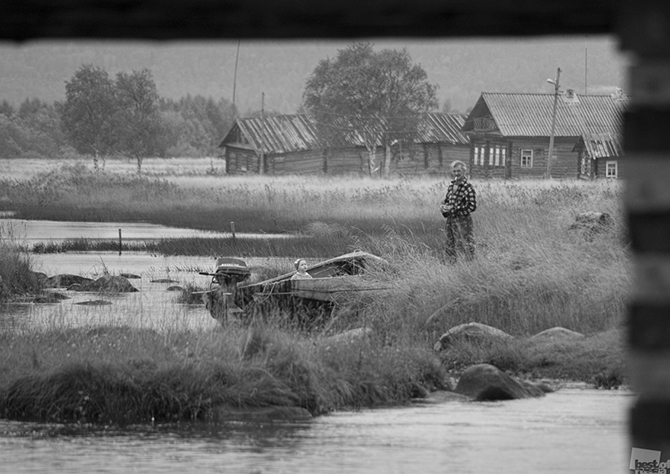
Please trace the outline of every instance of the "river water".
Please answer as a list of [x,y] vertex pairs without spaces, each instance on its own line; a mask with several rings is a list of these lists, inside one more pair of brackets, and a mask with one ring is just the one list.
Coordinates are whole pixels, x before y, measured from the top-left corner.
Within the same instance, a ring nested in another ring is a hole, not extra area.
[[561,473],[628,473],[629,450],[625,435],[625,420],[628,407],[633,398],[628,392],[565,388],[543,398],[500,402],[455,402],[399,408],[337,413],[308,421],[259,423],[245,422],[212,424],[198,423],[157,426],[136,426],[124,429],[0,422],[0,473],[223,473],[352,473],[367,474],[396,473]]
[[[628,410],[635,397],[626,390],[608,391],[568,387],[538,399],[480,403],[458,402],[413,405],[409,407],[337,413],[301,422],[264,422],[189,423],[133,426],[123,428],[10,422],[0,419],[0,473],[252,473],[462,473],[626,473],[631,449],[626,435]],[[106,271],[111,274],[130,273],[140,278],[129,280],[140,292],[104,298],[113,304],[102,306],[81,306],[76,303],[101,297],[97,295],[63,291],[70,299],[54,304],[10,305],[0,308],[0,331],[52,324],[78,325],[115,324],[158,328],[216,328],[217,324],[202,306],[176,303],[176,293],[168,291],[169,286],[208,286],[210,278],[197,272],[214,270],[214,258],[166,257],[132,253],[111,253],[31,255],[35,269],[50,275],[70,273],[95,278]],[[246,260],[249,265],[263,265],[265,259]]]

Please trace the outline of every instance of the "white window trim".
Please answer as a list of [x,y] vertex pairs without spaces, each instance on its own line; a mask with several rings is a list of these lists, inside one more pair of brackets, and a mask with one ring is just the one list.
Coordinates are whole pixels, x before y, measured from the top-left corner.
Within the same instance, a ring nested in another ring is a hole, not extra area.
[[[521,149],[520,152],[520,167],[523,168],[532,168],[533,166],[534,158],[534,154],[533,149]],[[530,164],[528,165],[524,165],[524,159],[523,161],[524,155],[530,158]],[[523,153],[526,152],[528,153]]]
[[[616,161],[606,161],[605,166],[605,177],[608,178],[614,178],[614,179],[618,178],[618,162]],[[610,165],[613,165],[613,169],[614,171],[613,175],[610,175],[609,171],[610,169]]]

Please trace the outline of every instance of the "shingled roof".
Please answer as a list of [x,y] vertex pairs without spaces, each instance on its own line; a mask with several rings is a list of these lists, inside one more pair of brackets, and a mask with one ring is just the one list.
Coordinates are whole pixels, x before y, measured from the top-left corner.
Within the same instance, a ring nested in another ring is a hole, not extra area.
[[[264,153],[275,153],[280,154],[322,148],[315,125],[306,114],[292,114],[238,119],[222,141],[219,146],[232,145],[250,148],[258,152],[262,149]],[[433,143],[442,142],[469,145],[469,139],[460,131],[465,119],[465,115],[434,113],[430,113],[425,115],[418,128],[418,134],[414,142],[421,143]],[[353,134],[341,136],[339,146],[363,146],[362,140],[356,138]]]
[[[489,116],[493,119],[498,130],[502,136],[529,137],[542,137],[551,135],[554,94],[500,93],[482,93],[471,113],[466,120],[463,129],[464,133],[474,131],[474,118]],[[620,136],[623,122],[623,111],[627,101],[608,95],[576,95],[577,100],[569,102],[560,97],[557,101],[555,137]]]

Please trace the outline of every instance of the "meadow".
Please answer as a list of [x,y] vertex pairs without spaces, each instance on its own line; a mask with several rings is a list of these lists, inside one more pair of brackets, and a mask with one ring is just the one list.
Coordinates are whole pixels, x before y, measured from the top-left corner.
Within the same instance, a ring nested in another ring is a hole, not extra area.
[[[205,416],[208,407],[223,403],[245,406],[298,405],[316,414],[346,407],[404,403],[421,391],[447,387],[450,379],[472,363],[487,362],[523,378],[585,381],[605,388],[626,384],[622,338],[631,274],[628,244],[621,206],[622,184],[616,181],[473,181],[478,194],[478,210],[473,214],[477,252],[475,261],[445,264],[442,252],[443,220],[437,208],[449,181],[446,176],[376,180],[357,177],[231,177],[213,172],[204,159],[190,167],[182,161],[143,164],[143,176],[137,176],[132,163],[108,163],[105,170],[94,172],[88,162],[55,162],[49,167],[7,175],[0,181],[0,210],[14,210],[16,218],[106,221],[140,221],[208,230],[227,230],[232,221],[239,232],[285,232],[292,239],[186,239],[157,241],[148,251],[172,255],[332,257],[357,248],[386,258],[398,271],[391,275],[379,274],[394,285],[393,294],[367,301],[365,311],[346,320],[340,331],[363,326],[372,329],[372,337],[337,343],[327,333],[307,333],[271,320],[245,327],[230,327],[207,333],[101,328],[76,329],[61,325],[39,330],[0,334],[0,413],[9,418],[104,421],[195,418]],[[453,326],[470,322],[486,323],[515,337],[495,344],[460,344],[438,353],[431,348],[440,335]],[[598,234],[570,229],[578,214],[591,211],[610,213],[615,224]],[[31,250],[50,251],[14,247],[3,252],[1,259],[14,258],[14,267],[0,266],[3,281],[18,281],[15,276],[29,271]],[[530,335],[558,326],[585,334],[584,340],[530,343]],[[3,288],[5,298],[21,289],[16,285]],[[52,251],[69,250],[53,245]]]

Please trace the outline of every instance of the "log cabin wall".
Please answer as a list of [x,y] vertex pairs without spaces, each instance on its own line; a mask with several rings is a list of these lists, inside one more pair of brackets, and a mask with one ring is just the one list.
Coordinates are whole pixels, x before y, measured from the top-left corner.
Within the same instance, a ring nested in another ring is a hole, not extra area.
[[459,160],[469,164],[470,150],[470,145],[443,143],[420,143],[410,145],[408,148],[396,153],[393,160],[391,170],[392,174],[406,176],[436,175],[449,174],[450,170],[450,166],[453,161]]

